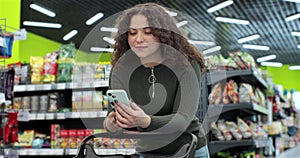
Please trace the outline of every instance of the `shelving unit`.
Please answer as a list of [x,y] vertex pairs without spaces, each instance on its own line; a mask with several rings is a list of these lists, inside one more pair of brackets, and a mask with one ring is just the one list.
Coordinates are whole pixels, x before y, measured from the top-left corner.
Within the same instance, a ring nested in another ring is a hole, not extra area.
[[[207,113],[206,117],[210,120],[208,124],[221,118],[228,117],[232,119],[237,117],[235,116],[243,117],[248,116],[250,117],[254,117],[257,115],[262,115],[266,116],[269,114],[268,109],[262,106],[255,103],[248,103],[244,102],[246,103],[230,104],[210,105],[206,105]],[[227,81],[229,79],[233,79],[234,81],[248,83],[262,89],[267,89],[268,85],[258,73],[254,70],[250,69],[244,70],[233,70],[215,71],[207,72],[206,77],[206,93],[204,92],[202,99],[208,103],[207,99],[209,92],[211,88],[210,87],[219,82]],[[238,150],[249,149],[256,150],[256,149],[265,147],[269,142],[269,138],[259,139],[248,139],[225,141],[216,141],[211,138],[211,136],[208,136],[209,143],[208,144],[211,157],[213,157],[217,152],[224,151],[231,149],[240,149]],[[238,115],[243,114],[243,116]]]

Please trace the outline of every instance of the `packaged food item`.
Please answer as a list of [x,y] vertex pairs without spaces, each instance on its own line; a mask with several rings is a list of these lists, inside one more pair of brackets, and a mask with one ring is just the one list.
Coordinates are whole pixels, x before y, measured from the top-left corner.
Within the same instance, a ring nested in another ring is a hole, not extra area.
[[224,120],[222,119],[223,120],[218,120],[218,121],[217,125],[219,129],[222,133],[225,138],[226,141],[228,141],[232,140],[232,136],[227,127]]
[[235,123],[231,121],[227,121],[225,122],[228,129],[236,140],[241,140],[242,138],[242,134],[241,132]]
[[218,140],[223,141],[225,140],[224,136],[222,134],[221,130],[217,127],[216,122],[212,122],[211,126],[212,130],[212,132],[213,136],[217,138]]
[[233,81],[235,80],[229,80],[229,82],[227,84],[228,93],[229,99],[230,99],[232,103],[236,104],[240,102],[239,98],[238,87],[237,83],[235,82]]
[[214,104],[218,105],[219,104],[221,103],[222,99],[222,92],[221,83],[217,83],[213,88],[210,94],[209,95],[209,99],[208,97],[209,101],[209,105]]
[[30,58],[31,74],[31,83],[41,83],[42,79],[42,69],[44,61],[43,57],[37,56],[31,56]]
[[58,62],[57,64],[58,53],[59,52],[55,51],[54,52],[46,54],[44,58],[44,61],[42,73],[42,79],[44,83],[52,83],[56,81],[57,74]]
[[255,97],[253,91],[252,86],[249,84],[245,83],[241,83],[239,88],[239,92],[240,102],[242,102],[251,103],[252,101],[253,100],[257,100],[253,97]]
[[248,138],[252,137],[252,133],[250,128],[249,127],[241,118],[237,118],[238,122],[238,127],[242,134],[243,138]]

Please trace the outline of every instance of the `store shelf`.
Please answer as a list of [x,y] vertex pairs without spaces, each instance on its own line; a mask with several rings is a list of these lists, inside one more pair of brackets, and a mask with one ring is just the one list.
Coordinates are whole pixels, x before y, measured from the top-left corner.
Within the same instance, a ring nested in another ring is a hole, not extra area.
[[[15,149],[13,150],[17,150],[19,155],[22,156],[55,156],[72,155],[76,155],[77,151],[77,149],[45,149],[41,148],[43,149]],[[127,155],[131,155],[135,153],[135,149],[95,149],[95,152],[100,155],[114,155],[118,154]],[[5,150],[9,150],[11,149],[7,149]]]
[[58,120],[69,119],[86,118],[93,118],[106,117],[107,113],[107,111],[97,111],[99,112],[94,111],[92,112],[74,112],[56,113],[30,113],[29,116],[29,121],[34,120]]
[[[240,80],[243,81],[252,85],[258,85],[263,88],[267,88],[268,86],[266,82],[257,72],[252,70],[253,69],[247,69],[243,70],[228,70],[227,69],[226,74],[223,74],[218,71],[214,72],[209,72],[207,75],[207,84],[210,85],[214,84],[220,81],[224,80],[228,78],[238,77],[242,79]],[[213,77],[213,81],[212,79]]]
[[253,103],[240,103],[238,104],[227,104],[213,105],[209,105],[208,110],[209,108],[207,115],[210,119],[211,118],[218,116],[223,113],[234,110],[241,110],[247,112],[251,114],[260,114],[267,115],[268,113],[266,108],[257,104]]
[[14,92],[18,92],[33,91],[39,91],[56,90],[73,89],[90,88],[104,87],[108,87],[108,81],[106,81],[102,80],[104,81],[86,82],[74,82],[64,83],[46,84],[38,84],[20,85],[15,85],[14,88]]
[[241,140],[223,141],[210,141],[208,145],[209,145],[210,154],[214,154],[220,151],[221,151],[232,148],[237,147],[241,147],[252,146],[256,148],[258,148],[265,147],[268,143],[268,139],[260,139],[256,140],[252,139],[247,140],[249,139],[245,140]]

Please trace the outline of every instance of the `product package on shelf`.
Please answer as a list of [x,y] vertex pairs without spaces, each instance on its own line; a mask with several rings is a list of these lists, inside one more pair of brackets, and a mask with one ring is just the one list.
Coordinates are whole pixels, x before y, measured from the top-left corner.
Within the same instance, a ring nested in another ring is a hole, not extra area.
[[56,80],[57,75],[57,71],[58,63],[57,64],[58,53],[59,52],[55,51],[54,52],[46,54],[44,58],[44,61],[42,73],[42,79],[43,83],[54,83]]
[[76,52],[75,44],[73,43],[69,43],[71,44],[62,45],[59,50],[58,53],[58,71],[57,82],[70,82],[71,80],[72,71],[75,60],[75,50]]

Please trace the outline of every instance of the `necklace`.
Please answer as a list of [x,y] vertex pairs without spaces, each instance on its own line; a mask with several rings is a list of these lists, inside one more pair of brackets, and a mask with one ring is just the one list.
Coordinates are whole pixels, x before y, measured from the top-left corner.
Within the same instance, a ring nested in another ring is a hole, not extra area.
[[149,77],[148,76],[148,81],[151,85],[152,83],[152,98],[154,98],[155,89],[155,85],[154,87],[156,81],[156,77],[154,73],[154,67],[150,67],[151,71],[151,73]]

